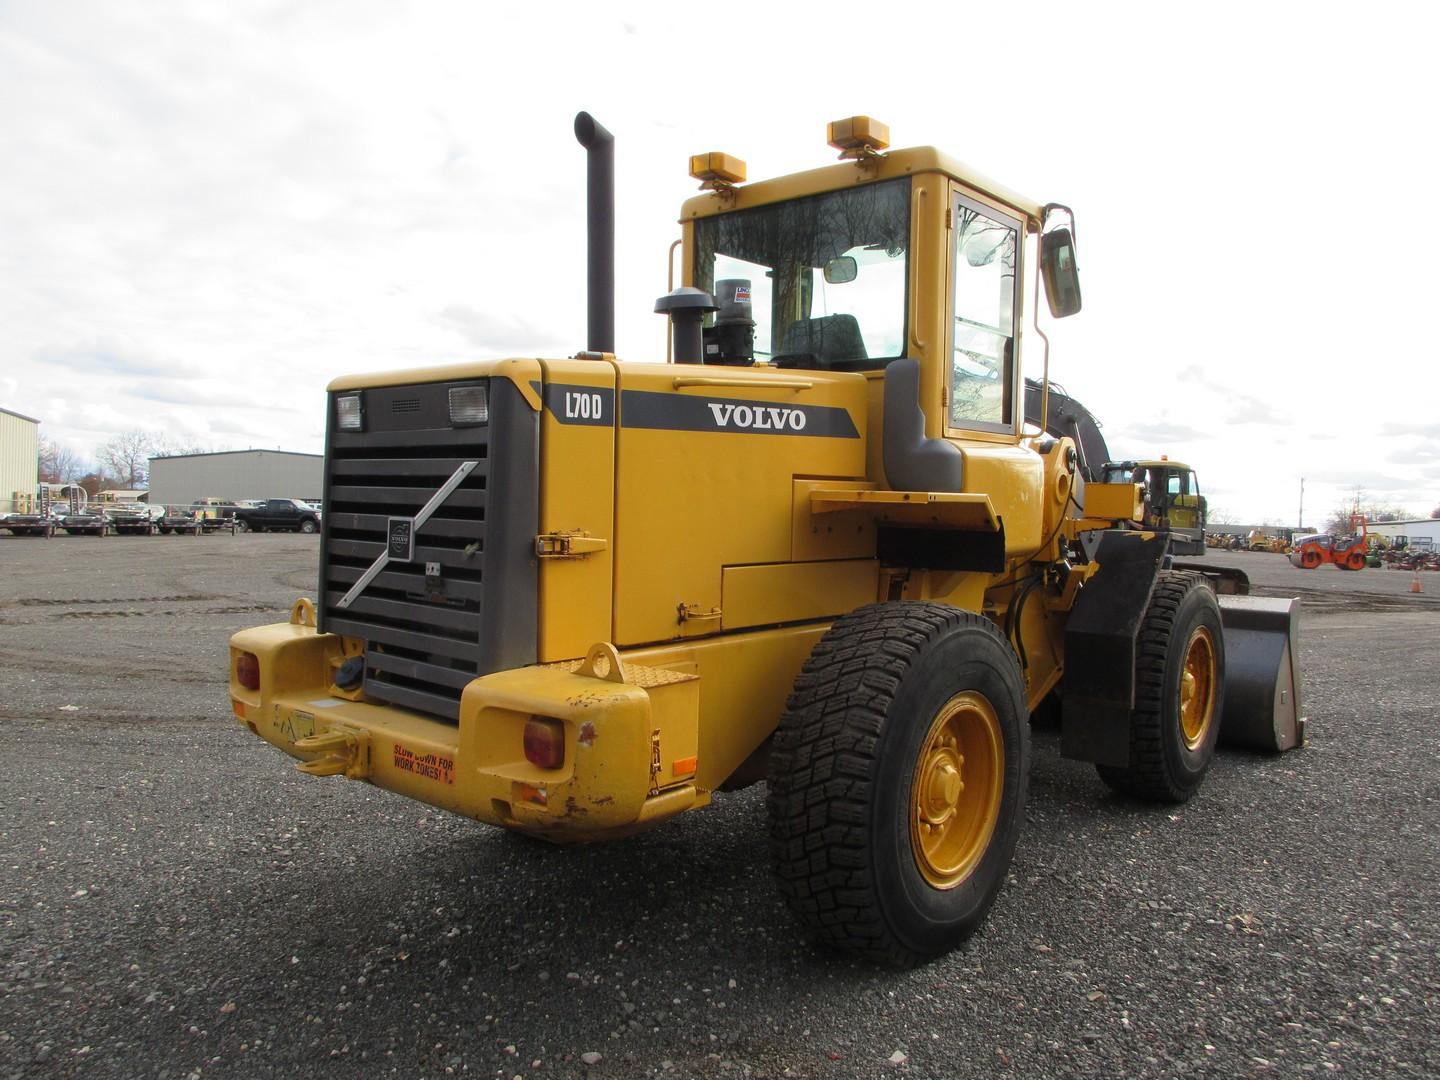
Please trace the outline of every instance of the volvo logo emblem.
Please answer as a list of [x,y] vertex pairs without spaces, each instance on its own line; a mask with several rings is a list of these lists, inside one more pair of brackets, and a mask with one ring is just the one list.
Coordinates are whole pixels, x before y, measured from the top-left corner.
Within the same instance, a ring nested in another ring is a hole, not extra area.
[[789,430],[799,432],[805,430],[807,418],[804,412],[797,408],[712,402],[707,403],[718,428],[739,428],[762,431],[769,430]]
[[413,562],[414,554],[414,519],[407,517],[392,517],[388,519],[387,538],[387,553],[391,561]]

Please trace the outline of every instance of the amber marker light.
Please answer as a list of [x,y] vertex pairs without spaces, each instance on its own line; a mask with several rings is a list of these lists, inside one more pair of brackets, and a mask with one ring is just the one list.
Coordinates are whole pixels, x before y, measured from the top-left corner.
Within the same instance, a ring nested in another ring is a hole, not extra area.
[[711,152],[692,156],[690,160],[690,174],[693,178],[701,181],[704,188],[713,188],[726,187],[745,182],[746,176],[746,163],[740,159],[721,152]]
[[889,147],[890,134],[888,125],[866,116],[855,116],[831,122],[827,126],[827,140],[830,146],[842,152],[842,157],[858,156],[883,151]]

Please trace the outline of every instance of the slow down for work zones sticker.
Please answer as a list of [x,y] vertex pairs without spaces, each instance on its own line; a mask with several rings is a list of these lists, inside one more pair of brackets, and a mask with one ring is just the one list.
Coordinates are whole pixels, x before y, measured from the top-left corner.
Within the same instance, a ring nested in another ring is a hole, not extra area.
[[396,769],[414,774],[427,779],[453,786],[455,774],[453,759],[433,752],[422,756],[400,744],[394,744],[393,762]]

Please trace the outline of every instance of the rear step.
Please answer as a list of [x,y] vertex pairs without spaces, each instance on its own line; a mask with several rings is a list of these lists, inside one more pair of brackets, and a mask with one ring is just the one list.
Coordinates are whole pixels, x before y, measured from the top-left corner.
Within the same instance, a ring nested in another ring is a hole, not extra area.
[[1222,745],[1280,752],[1304,745],[1306,720],[1302,710],[1300,673],[1296,660],[1300,599],[1221,594],[1217,599],[1221,610],[1225,652],[1225,693],[1219,740]]

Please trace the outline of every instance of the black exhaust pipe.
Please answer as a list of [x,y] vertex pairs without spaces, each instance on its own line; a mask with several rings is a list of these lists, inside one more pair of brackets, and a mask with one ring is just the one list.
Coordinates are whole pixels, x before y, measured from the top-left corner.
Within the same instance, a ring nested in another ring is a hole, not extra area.
[[577,139],[588,152],[587,182],[588,351],[614,354],[614,137],[588,113],[582,111],[575,117],[574,128]]

